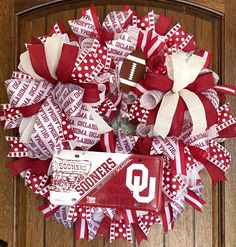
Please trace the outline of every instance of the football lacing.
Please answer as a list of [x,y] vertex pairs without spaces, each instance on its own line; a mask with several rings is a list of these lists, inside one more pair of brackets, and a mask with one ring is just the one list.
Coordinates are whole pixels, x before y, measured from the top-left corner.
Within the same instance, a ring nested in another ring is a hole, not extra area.
[[132,65],[128,79],[129,80],[133,81],[132,80],[134,76],[134,73],[136,69],[137,65],[138,64],[133,62]]

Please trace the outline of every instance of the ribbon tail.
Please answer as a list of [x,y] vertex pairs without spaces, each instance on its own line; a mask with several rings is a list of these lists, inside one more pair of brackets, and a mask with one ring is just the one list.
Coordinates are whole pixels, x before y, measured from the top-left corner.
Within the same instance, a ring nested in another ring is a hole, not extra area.
[[6,163],[6,167],[12,170],[12,175],[15,176],[28,169],[31,169],[32,173],[36,175],[43,175],[47,173],[49,165],[51,161],[51,159],[44,160],[27,158],[20,158],[22,159],[15,160],[7,164]]
[[123,215],[123,219],[124,217],[125,224],[129,225],[132,224],[138,224],[138,219],[137,214],[135,210],[126,209],[125,211],[124,209]]
[[189,146],[189,151],[190,149],[191,154],[194,158],[195,159],[204,165],[206,168],[214,183],[215,182],[224,181],[226,180],[225,173],[224,171],[223,171],[215,165],[210,161],[208,160],[209,158],[209,154],[205,151],[199,148],[193,146]]
[[166,16],[161,12],[156,24],[155,27],[156,32],[161,35],[165,35],[169,28],[172,22],[173,18],[172,16]]
[[171,126],[173,119],[177,106],[179,98],[179,94],[177,93],[172,93],[172,91],[170,91],[164,95],[161,105],[157,114],[156,121],[155,123],[153,132],[155,136],[158,136],[159,135],[164,138],[167,136],[171,128]]
[[108,242],[109,239],[110,221],[105,217],[104,217],[100,224],[100,225],[97,231],[97,236],[100,235],[104,237]]
[[147,240],[147,237],[138,224],[132,224],[133,229],[135,233],[136,238],[139,246],[139,244],[140,244],[142,240]]
[[86,103],[85,104],[85,105],[87,108],[90,114],[92,115],[93,119],[97,125],[98,129],[100,134],[105,134],[105,133],[113,130],[105,121],[104,119],[103,121],[103,117],[102,119],[99,114],[95,112],[95,111],[91,106],[90,104]]
[[175,154],[175,158],[174,160],[170,159],[171,168],[174,176],[178,174],[185,175],[187,174],[186,163],[184,151],[184,145],[182,141],[178,141],[178,144],[176,148]]
[[236,124],[232,124],[234,125],[231,125],[225,129],[222,130],[218,132],[219,136],[219,138],[229,138],[236,137]]
[[236,88],[235,86],[221,85],[217,85],[213,88],[218,92],[219,92],[227,94],[234,96],[236,96]]
[[227,179],[224,172],[218,168],[213,164],[209,161],[205,162],[204,164],[214,183],[215,182],[226,181]]
[[201,208],[205,203],[205,201],[199,197],[192,191],[188,189],[186,194],[185,195],[185,201],[197,210],[201,212]]
[[192,119],[193,127],[192,131],[192,135],[194,135],[202,133],[206,130],[207,126],[206,116],[204,107],[201,101],[198,96],[194,93],[186,89],[182,89],[179,93],[179,94],[182,98],[186,104],[189,112]]
[[77,240],[81,239],[85,239],[88,240],[88,229],[86,220],[81,218],[78,218],[76,222],[76,238]]
[[170,204],[169,204],[165,206],[164,209],[163,213],[161,214],[162,218],[162,221],[164,229],[166,233],[170,230],[173,229],[174,225],[173,214],[173,210]]
[[56,211],[61,207],[59,206],[54,205],[49,202],[46,203],[42,205],[38,208],[43,213],[45,218],[47,218],[56,213]]

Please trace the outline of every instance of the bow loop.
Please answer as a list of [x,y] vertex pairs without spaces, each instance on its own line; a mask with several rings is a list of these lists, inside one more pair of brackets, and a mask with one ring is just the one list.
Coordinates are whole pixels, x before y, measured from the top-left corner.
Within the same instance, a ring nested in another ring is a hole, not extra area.
[[163,98],[157,115],[156,120],[154,127],[154,135],[158,136],[159,135],[164,138],[167,136],[170,131],[173,120],[178,107],[179,98],[180,96],[185,103],[192,119],[193,127],[192,134],[197,134],[205,131],[207,126],[206,115],[204,107],[201,101],[195,92],[191,92],[190,90],[186,89],[190,83],[194,82],[198,76],[204,66],[205,62],[205,58],[195,55],[193,55],[189,58],[185,55],[181,53],[177,53],[167,57],[166,61],[168,76],[173,82],[172,90],[168,91]]
[[169,78],[173,80],[174,82],[172,89],[173,92],[177,92],[186,87],[191,83],[195,81],[205,64],[205,59],[202,57],[193,54],[187,61],[187,57],[183,54],[181,53],[177,53],[166,57],[167,70]]
[[167,70],[168,76],[174,82],[173,85],[172,90],[174,94],[187,86],[189,82],[188,73],[186,73],[187,69],[187,64],[185,60],[186,59],[184,55],[180,53],[178,53],[166,57]]

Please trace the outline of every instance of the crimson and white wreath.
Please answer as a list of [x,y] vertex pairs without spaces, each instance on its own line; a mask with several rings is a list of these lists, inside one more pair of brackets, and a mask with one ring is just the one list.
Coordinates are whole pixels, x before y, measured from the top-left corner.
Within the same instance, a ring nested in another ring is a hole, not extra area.
[[170,29],[172,18],[162,14],[158,15],[151,11],[145,17],[140,17],[126,5],[123,10],[110,12],[101,25],[94,7],[93,5],[87,10],[82,9],[82,18],[68,21],[72,31],[67,31],[63,24],[56,23],[49,34],[34,38],[26,46],[26,51],[20,55],[19,71],[13,72],[12,77],[5,84],[10,104],[2,104],[3,111],[0,119],[6,129],[18,128],[19,137],[5,137],[11,147],[8,156],[17,158],[6,165],[14,176],[20,174],[26,184],[36,195],[47,199],[47,203],[39,207],[45,217],[53,216],[58,222],[70,229],[76,223],[76,237],[90,240],[100,234],[110,241],[120,238],[132,242],[131,230],[134,232],[139,243],[148,236],[151,226],[156,223],[162,224],[166,232],[174,227],[174,222],[184,211],[186,203],[200,211],[204,202],[202,198],[203,186],[200,176],[201,169],[206,169],[214,182],[224,181],[230,165],[231,156],[221,143],[227,138],[236,136],[236,119],[232,114],[228,104],[223,102],[225,93],[235,95],[235,87],[218,84],[219,76],[209,68],[212,56],[209,52],[197,49],[192,35],[186,34],[179,23]]

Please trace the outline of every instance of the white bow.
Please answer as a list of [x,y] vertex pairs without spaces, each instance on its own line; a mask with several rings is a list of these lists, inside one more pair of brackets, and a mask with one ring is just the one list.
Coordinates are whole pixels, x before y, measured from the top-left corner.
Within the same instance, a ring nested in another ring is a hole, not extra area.
[[163,98],[157,115],[156,120],[153,131],[155,136],[160,136],[164,138],[168,135],[171,127],[174,115],[175,114],[179,98],[181,96],[186,104],[192,120],[193,125],[192,134],[198,134],[204,132],[207,127],[207,124],[204,106],[198,96],[194,93],[185,88],[196,79],[200,72],[204,66],[205,62],[205,58],[193,54],[189,59],[186,55],[181,53],[177,53],[166,57],[166,62],[168,77],[174,82],[172,89],[165,94]]

